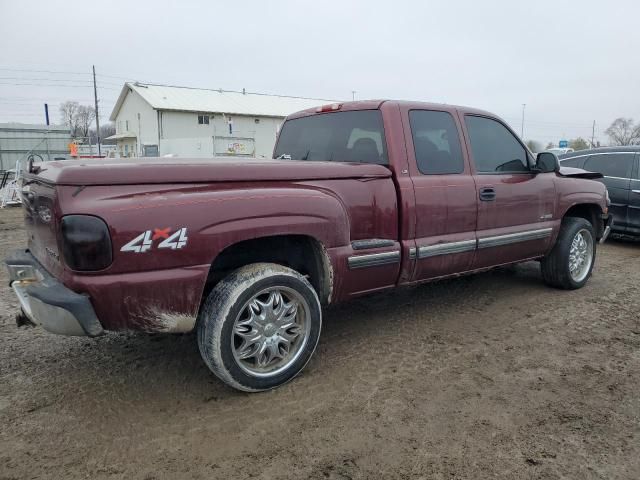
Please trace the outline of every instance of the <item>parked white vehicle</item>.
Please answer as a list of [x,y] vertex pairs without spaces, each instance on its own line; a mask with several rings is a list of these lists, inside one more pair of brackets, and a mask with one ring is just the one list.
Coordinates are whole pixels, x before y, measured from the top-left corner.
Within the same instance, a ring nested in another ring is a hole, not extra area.
[[559,156],[565,154],[574,152],[574,148],[552,148],[545,151],[553,153],[557,156]]

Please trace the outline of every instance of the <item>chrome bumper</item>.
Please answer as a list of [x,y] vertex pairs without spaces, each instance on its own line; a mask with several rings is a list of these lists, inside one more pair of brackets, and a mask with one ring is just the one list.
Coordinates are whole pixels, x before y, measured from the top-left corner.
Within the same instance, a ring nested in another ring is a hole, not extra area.
[[87,296],[75,293],[67,288],[48,273],[28,251],[21,250],[13,253],[10,257],[5,260],[9,273],[11,286],[19,301],[25,316],[33,323],[41,326],[48,331],[56,334],[76,336],[97,336],[104,332],[100,323]]

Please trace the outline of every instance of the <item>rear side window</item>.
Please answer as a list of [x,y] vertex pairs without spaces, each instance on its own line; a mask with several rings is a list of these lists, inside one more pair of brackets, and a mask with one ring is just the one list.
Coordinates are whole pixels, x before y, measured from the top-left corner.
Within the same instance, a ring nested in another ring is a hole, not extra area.
[[502,124],[492,119],[475,116],[466,116],[465,121],[468,132],[472,152],[477,171],[481,173],[508,173],[529,172],[527,157],[525,149],[511,132]]
[[630,178],[633,165],[634,154],[613,153],[611,154],[606,154],[592,155],[585,164],[584,169],[590,171],[602,173],[603,175],[611,177]]
[[564,167],[567,167],[582,168],[583,163],[587,157],[578,157],[576,158],[560,159],[560,165]]
[[464,162],[457,128],[452,116],[446,112],[422,110],[411,110],[409,114],[412,135],[417,165],[420,172],[424,174],[455,174],[464,172]]
[[381,113],[377,110],[362,110],[356,111],[340,112],[321,114],[289,120],[283,124],[274,154],[275,158],[285,155],[289,156],[294,160],[326,161],[368,163],[387,165],[388,161]]

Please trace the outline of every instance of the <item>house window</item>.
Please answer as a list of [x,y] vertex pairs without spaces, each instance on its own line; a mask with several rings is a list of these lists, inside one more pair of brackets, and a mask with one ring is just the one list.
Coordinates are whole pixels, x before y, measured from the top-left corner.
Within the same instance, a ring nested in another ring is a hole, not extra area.
[[127,119],[125,122],[126,128],[127,133],[129,130],[129,122]]
[[201,125],[208,125],[209,123],[210,117],[207,115],[198,115],[198,124]]
[[259,124],[260,123],[260,119],[259,118],[255,118],[255,121],[254,119],[255,124]]

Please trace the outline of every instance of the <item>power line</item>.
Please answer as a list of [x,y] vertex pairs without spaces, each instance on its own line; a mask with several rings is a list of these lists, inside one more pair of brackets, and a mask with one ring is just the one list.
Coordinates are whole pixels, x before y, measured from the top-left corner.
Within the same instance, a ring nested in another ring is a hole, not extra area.
[[[0,96],[0,99],[13,100],[20,100],[31,101],[40,103],[40,101],[61,100],[65,101],[68,100],[68,97],[53,97],[49,96],[45,97],[13,97],[15,96],[8,97],[4,96]],[[83,99],[83,101],[89,101],[91,100]],[[115,99],[116,97],[112,97]]]
[[[49,105],[57,105],[62,104],[58,102],[68,101],[68,98],[44,98],[41,100],[26,101],[22,101],[4,100],[0,99],[0,104],[16,105],[35,106],[41,106],[42,103],[49,103]],[[79,103],[86,102],[92,103],[93,99],[76,99]],[[103,103],[115,103],[116,99],[110,99],[108,100],[103,100]]]
[[[76,85],[68,84],[57,84],[35,83],[26,83],[4,82],[0,82],[0,85],[15,86],[25,86],[48,87],[52,87],[75,88],[80,88],[84,87],[91,88],[91,82],[87,84],[74,84]],[[112,90],[121,90],[121,88],[111,87],[101,85],[101,89]]]
[[43,70],[21,69],[10,68],[0,67],[0,71],[23,72],[41,73],[60,74],[83,75],[92,75],[88,72],[77,72],[63,71]]
[[86,81],[85,80],[65,79],[57,79],[43,78],[21,77],[0,77],[0,80],[10,80],[33,81],[43,81],[60,82],[64,82],[68,81],[80,83],[91,83],[90,79]]
[[[537,124],[555,126],[553,125],[564,126],[574,126],[578,127],[591,128],[591,123],[563,122],[557,122],[542,120],[527,120],[527,125],[532,124]],[[510,117],[501,117],[511,122],[520,122],[521,120],[520,118]]]
[[[0,80],[14,80],[30,82],[70,82],[76,84],[87,84],[92,85],[94,81],[90,80],[61,79],[59,78],[50,79],[48,78],[40,78],[18,77],[0,77]],[[109,85],[120,86],[120,83],[105,81],[100,81],[100,84]]]

